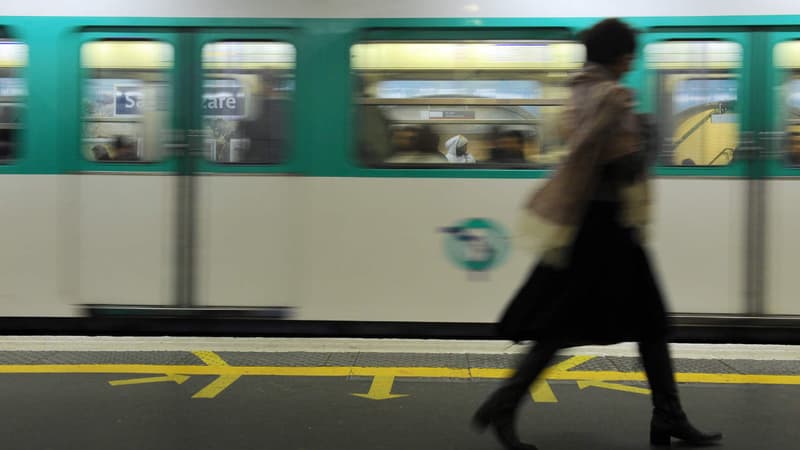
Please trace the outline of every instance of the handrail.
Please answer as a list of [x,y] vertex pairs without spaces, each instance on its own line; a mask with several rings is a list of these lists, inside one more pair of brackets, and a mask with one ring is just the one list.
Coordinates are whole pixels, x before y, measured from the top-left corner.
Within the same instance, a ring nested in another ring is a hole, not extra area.
[[688,131],[675,142],[674,145],[676,147],[680,146],[686,140],[703,125],[709,120],[710,120],[714,113],[712,109],[705,117],[700,120]]
[[503,99],[481,98],[456,98],[426,97],[421,97],[417,98],[362,98],[357,100],[360,105],[421,105],[426,106],[430,105],[435,106],[561,106],[566,104],[566,99]]
[[733,154],[736,149],[734,148],[728,147],[726,148],[725,148],[714,157],[707,165],[713,165],[716,160],[721,156],[726,153],[730,153],[730,160],[734,159],[733,158]]
[[501,119],[462,119],[434,118],[436,119],[420,120],[397,120],[393,121],[394,124],[417,125],[428,125],[432,124],[441,125],[453,124],[458,125],[526,125],[541,123],[542,119],[515,120],[511,119],[507,120]]

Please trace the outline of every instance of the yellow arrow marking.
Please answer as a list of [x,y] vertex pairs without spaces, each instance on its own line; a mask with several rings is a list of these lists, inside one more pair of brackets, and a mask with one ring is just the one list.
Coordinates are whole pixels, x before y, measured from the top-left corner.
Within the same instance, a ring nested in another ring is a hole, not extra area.
[[646,395],[648,395],[652,392],[649,389],[632,386],[617,384],[609,383],[601,381],[577,381],[578,386],[582,390],[588,387],[596,387],[606,389],[628,392]]
[[[398,398],[406,395],[391,394],[391,386],[395,377],[420,378],[505,379],[513,374],[513,370],[505,368],[389,367],[338,366],[312,367],[270,366],[230,366],[214,352],[194,352],[206,365],[109,364],[44,364],[0,365],[0,374],[98,374],[151,375],[147,378],[111,381],[112,386],[172,381],[179,384],[185,382],[188,376],[209,375],[217,377],[213,382],[194,395],[194,398],[213,398],[242,376],[317,377],[333,377],[364,376],[375,377],[369,393],[355,395],[365,398]],[[533,386],[531,394],[535,401],[550,401],[557,400],[546,382],[556,380],[582,382],[581,388],[592,386],[647,394],[647,390],[630,386],[612,384],[609,382],[630,381],[646,381],[646,375],[641,372],[629,372],[574,370],[577,366],[593,358],[589,356],[576,356],[545,370],[541,378],[541,385]],[[676,382],[688,383],[780,385],[800,385],[800,375],[717,374],[713,373],[675,373]]]
[[529,391],[534,402],[543,403],[557,403],[558,400],[551,388],[546,380],[540,379],[535,382]]
[[369,392],[365,394],[354,393],[350,395],[373,400],[383,400],[396,398],[407,397],[407,394],[391,394],[391,391],[395,376],[376,375],[373,379]]
[[167,374],[166,376],[158,377],[152,377],[121,380],[110,381],[109,384],[113,386],[119,386],[141,384],[163,382],[174,382],[178,384],[182,384],[190,378],[189,376],[174,374]]
[[534,402],[543,403],[557,403],[558,400],[546,379],[556,373],[563,373],[588,361],[594,358],[594,356],[574,356],[564,361],[549,367],[544,371],[540,378],[530,387],[530,394]]
[[[213,375],[303,377],[332,377],[393,375],[397,377],[418,378],[500,379],[507,378],[513,374],[513,369],[481,368],[459,369],[436,367],[364,367],[342,366],[305,367],[287,366],[229,366],[118,364],[94,364],[4,365],[0,364],[0,374],[126,374],[161,375],[168,373],[179,373],[185,375]],[[675,373],[676,382],[684,383],[783,385],[800,385],[800,375],[765,375],[743,374],[693,373]],[[647,381],[646,376],[643,372],[583,371],[572,370],[565,372],[549,373],[545,378],[549,380],[574,381],[584,380],[607,381]]]
[[594,356],[574,356],[564,361],[549,367],[546,369],[545,373],[565,372],[578,366],[594,358]]
[[[217,379],[196,393],[192,398],[214,398],[240,378],[242,374],[231,374],[227,375],[220,375]],[[195,351],[194,354],[209,366],[216,367],[230,367],[220,356],[213,352],[207,351]]]

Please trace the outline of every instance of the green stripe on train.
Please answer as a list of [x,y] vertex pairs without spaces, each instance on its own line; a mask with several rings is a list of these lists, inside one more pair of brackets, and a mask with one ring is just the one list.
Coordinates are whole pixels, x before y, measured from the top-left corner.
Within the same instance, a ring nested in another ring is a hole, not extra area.
[[[229,173],[290,173],[309,176],[348,177],[501,178],[529,178],[546,176],[548,172],[541,170],[454,169],[374,169],[359,167],[352,158],[352,113],[349,47],[369,35],[389,39],[429,39],[439,37],[454,39],[531,39],[557,33],[569,36],[595,22],[598,18],[565,18],[353,19],[152,18],[54,17],[2,17],[0,23],[7,36],[27,43],[29,50],[29,64],[23,71],[29,92],[18,160],[0,166],[0,173],[37,174],[55,174],[94,170],[136,172],[168,172],[178,169],[174,162],[102,166],[84,160],[80,152],[81,125],[79,47],[82,33],[130,33],[139,36],[162,33],[227,35],[283,33],[290,36],[297,49],[294,149],[288,164],[271,167],[257,166],[223,167],[205,166],[204,170]],[[711,33],[719,31],[752,32],[749,27],[763,27],[763,31],[782,30],[800,23],[800,16],[735,16],[731,17],[651,17],[626,19],[633,25],[648,32],[671,33]],[[748,173],[743,162],[724,167],[657,168],[659,176],[742,177]],[[744,76],[757,86],[768,86],[767,80],[777,81],[773,70]],[[639,65],[626,80],[642,94],[646,79]],[[758,131],[764,124],[742,123],[742,131]],[[800,170],[779,167],[782,175],[797,176]],[[768,102],[753,109],[763,113]],[[743,109],[753,107],[745,101]],[[745,48],[746,55],[754,49]]]

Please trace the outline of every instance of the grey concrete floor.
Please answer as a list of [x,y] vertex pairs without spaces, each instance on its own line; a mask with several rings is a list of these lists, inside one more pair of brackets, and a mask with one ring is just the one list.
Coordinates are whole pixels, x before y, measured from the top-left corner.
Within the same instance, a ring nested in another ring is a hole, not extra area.
[[[355,450],[396,450],[425,449],[492,450],[501,448],[490,434],[478,434],[469,427],[469,420],[475,408],[500,382],[489,380],[444,380],[396,379],[391,392],[409,397],[378,401],[354,397],[350,393],[367,393],[373,380],[369,378],[244,376],[214,399],[192,399],[192,395],[215,379],[210,376],[193,376],[183,384],[159,383],[110,387],[109,381],[136,376],[81,374],[1,374],[0,379],[0,434],[5,449],[22,450],[74,449],[79,450],[266,450],[332,449]],[[523,404],[518,421],[521,439],[536,444],[541,450],[648,449],[649,396],[590,387],[580,391],[575,382],[550,382],[559,403],[534,403],[528,398]],[[716,448],[731,450],[800,450],[800,386],[683,384],[680,388],[685,408],[698,427],[722,431],[726,438]]]

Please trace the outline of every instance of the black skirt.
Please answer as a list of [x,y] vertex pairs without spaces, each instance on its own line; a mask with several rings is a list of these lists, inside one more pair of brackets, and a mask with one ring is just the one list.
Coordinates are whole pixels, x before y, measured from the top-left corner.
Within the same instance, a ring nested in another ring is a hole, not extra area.
[[622,226],[619,220],[619,205],[615,202],[593,202],[589,208],[571,249],[568,267],[556,268],[541,263],[535,266],[529,277],[510,302],[498,326],[500,336],[513,340],[557,340],[567,345],[609,344],[627,341],[638,341],[665,337],[669,328],[661,293],[644,249],[635,239],[633,230]]

